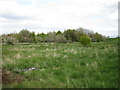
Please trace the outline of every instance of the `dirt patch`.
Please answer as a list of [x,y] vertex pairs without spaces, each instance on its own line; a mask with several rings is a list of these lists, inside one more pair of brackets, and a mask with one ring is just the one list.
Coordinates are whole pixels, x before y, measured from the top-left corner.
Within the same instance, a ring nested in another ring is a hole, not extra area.
[[24,78],[20,75],[13,73],[7,70],[2,70],[2,84],[5,85],[3,84],[7,85],[5,84],[10,84],[14,82],[19,83],[23,82],[25,78]]

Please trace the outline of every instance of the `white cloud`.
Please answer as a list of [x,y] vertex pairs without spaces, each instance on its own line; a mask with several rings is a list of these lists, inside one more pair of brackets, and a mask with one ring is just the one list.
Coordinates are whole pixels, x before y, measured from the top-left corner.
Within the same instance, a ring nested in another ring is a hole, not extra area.
[[45,0],[43,3],[43,0],[0,0],[0,24],[2,25],[0,28],[1,31],[2,29],[2,33],[13,32],[17,32],[22,29],[25,28],[32,30],[33,30],[36,32],[46,32],[57,29],[61,29],[63,30],[67,28],[75,28],[75,29],[79,27],[87,28],[100,33],[104,35],[111,36],[117,35],[118,31],[118,17],[117,6],[118,0],[108,0],[110,1],[104,0]]

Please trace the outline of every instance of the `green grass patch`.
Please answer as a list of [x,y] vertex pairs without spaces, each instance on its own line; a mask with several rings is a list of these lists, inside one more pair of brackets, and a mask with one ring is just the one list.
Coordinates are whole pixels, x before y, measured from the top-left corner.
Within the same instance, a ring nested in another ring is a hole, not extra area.
[[[55,88],[117,88],[118,86],[117,79],[118,81],[118,46],[117,48],[118,43],[117,39],[112,39],[114,40],[108,40],[103,42],[93,43],[91,47],[84,47],[79,44],[81,43],[59,43],[61,44],[56,43],[52,44],[53,43],[47,43],[31,44],[27,44],[7,45],[3,45],[2,48],[3,49],[2,56],[3,60],[2,62],[3,68],[15,73],[22,75],[22,76],[27,79],[21,83],[11,83],[8,85],[3,85],[4,88]],[[29,68],[32,67],[36,67],[40,69],[38,69],[30,71],[26,71],[20,72],[16,70]]]

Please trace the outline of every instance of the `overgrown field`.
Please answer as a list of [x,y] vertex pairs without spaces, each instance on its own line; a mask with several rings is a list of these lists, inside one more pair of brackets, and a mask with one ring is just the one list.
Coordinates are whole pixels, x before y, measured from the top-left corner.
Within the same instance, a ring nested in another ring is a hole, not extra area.
[[[118,43],[117,39],[112,39],[114,40],[110,40],[102,42],[93,43],[91,47],[84,47],[82,46],[78,43],[60,43],[62,44],[54,43],[49,43],[29,44],[25,44],[7,45],[3,45],[2,49],[3,49],[2,53],[3,63],[2,61],[3,69],[4,70],[9,73],[8,78],[10,75],[13,80],[14,78],[13,83],[11,79],[11,81],[7,83],[3,84],[3,88],[55,88],[117,88],[118,86],[118,52],[117,43]],[[27,71],[18,71],[21,69],[31,68],[29,67],[34,67],[39,68],[39,69]],[[15,77],[22,78],[22,81],[18,82],[15,81]],[[5,74],[3,77],[5,78]]]

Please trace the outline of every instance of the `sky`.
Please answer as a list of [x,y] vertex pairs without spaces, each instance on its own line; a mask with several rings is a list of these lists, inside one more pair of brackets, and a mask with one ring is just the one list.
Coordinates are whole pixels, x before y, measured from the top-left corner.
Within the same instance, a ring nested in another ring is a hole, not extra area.
[[21,30],[24,29],[28,29],[29,31],[33,31],[36,33],[40,32],[38,33],[44,32],[44,33],[61,30],[62,32],[67,29],[76,29],[81,27],[84,28],[89,29],[95,32],[97,32],[103,35],[112,37],[117,36],[118,36],[118,1],[120,0],[0,0],[0,34],[9,33],[17,33]]

